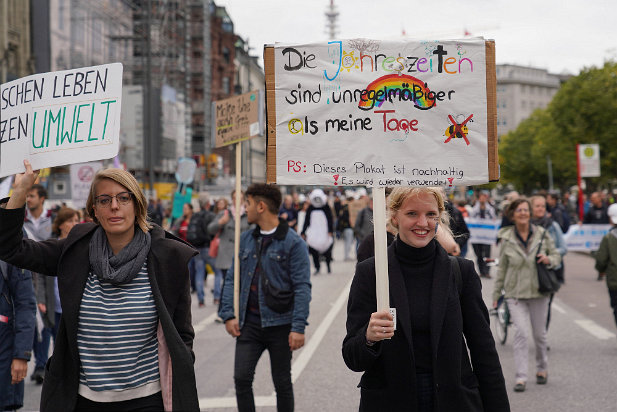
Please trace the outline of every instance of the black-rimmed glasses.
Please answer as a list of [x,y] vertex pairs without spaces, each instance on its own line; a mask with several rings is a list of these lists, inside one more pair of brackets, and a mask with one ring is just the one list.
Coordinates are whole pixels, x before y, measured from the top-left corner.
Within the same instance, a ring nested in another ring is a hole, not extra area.
[[108,207],[112,204],[112,199],[115,197],[119,205],[127,205],[132,199],[132,193],[128,192],[120,192],[114,196],[106,195],[107,194],[100,195],[95,197],[95,202],[97,206],[104,207]]

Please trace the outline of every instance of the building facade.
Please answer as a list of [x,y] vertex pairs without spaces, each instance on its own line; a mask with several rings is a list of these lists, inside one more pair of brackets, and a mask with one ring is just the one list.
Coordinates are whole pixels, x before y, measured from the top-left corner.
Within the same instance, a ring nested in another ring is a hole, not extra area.
[[515,65],[505,64],[496,66],[497,88],[497,123],[498,135],[500,136],[516,128],[520,122],[530,116],[535,109],[546,107],[559,89],[562,82],[563,76],[552,74],[543,69]]
[[0,84],[34,73],[34,62],[32,58],[30,30],[30,2],[21,0],[5,0],[0,2]]

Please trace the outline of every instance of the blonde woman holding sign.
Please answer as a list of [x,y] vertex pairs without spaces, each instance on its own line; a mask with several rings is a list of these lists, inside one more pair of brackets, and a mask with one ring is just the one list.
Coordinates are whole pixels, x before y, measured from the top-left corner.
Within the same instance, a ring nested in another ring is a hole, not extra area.
[[347,334],[343,343],[343,356],[348,368],[364,373],[360,382],[361,394],[360,411],[510,411],[501,367],[489,325],[488,311],[482,299],[480,281],[471,261],[449,256],[434,238],[439,223],[448,221],[442,196],[437,188],[399,188],[394,190],[388,199],[389,221],[399,231],[396,239],[388,249],[388,260],[390,307],[396,308],[397,325],[388,311],[376,312],[376,288],[375,261],[372,257],[357,265],[348,303]]
[[50,276],[57,276],[63,311],[53,355],[47,363],[41,398],[40,411],[107,410],[199,410],[193,365],[194,359],[192,348],[194,333],[191,323],[191,304],[188,268],[188,262],[196,252],[192,247],[148,221],[146,199],[134,177],[124,170],[108,169],[99,171],[93,180],[87,202],[88,213],[96,222],[75,225],[65,238],[38,242],[21,238],[26,194],[39,174],[24,160],[25,173],[16,175],[14,191],[5,210],[0,208],[0,256],[7,262]]

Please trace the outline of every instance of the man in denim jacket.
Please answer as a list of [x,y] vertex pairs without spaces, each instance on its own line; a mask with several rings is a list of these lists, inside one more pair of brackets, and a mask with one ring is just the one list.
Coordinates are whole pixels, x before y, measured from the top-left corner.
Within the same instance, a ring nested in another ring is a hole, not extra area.
[[[240,242],[240,286],[239,319],[234,316],[233,302],[234,280],[234,266],[230,268],[225,279],[219,316],[223,319],[228,333],[236,338],[234,377],[238,411],[255,411],[252,385],[255,368],[260,357],[265,349],[269,351],[273,380],[277,395],[277,411],[294,411],[294,400],[291,373],[291,363],[292,351],[304,346],[304,331],[309,313],[309,304],[311,297],[310,268],[307,246],[297,233],[289,228],[285,220],[277,217],[282,198],[279,189],[273,185],[255,184],[248,188],[246,210],[249,224],[255,223],[257,227],[242,234]],[[266,280],[275,288],[282,291],[293,291],[293,298],[285,312],[275,311],[266,304],[266,297],[262,286]]]

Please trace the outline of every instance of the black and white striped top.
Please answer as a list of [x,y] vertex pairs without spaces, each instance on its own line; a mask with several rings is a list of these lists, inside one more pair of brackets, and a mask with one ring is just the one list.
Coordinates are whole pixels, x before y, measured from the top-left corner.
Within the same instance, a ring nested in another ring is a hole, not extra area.
[[152,395],[160,390],[157,335],[158,317],[147,273],[147,266],[145,262],[137,277],[127,284],[117,285],[100,281],[93,273],[89,275],[82,299],[79,316],[77,343],[81,364],[79,394],[96,402],[122,401]]

